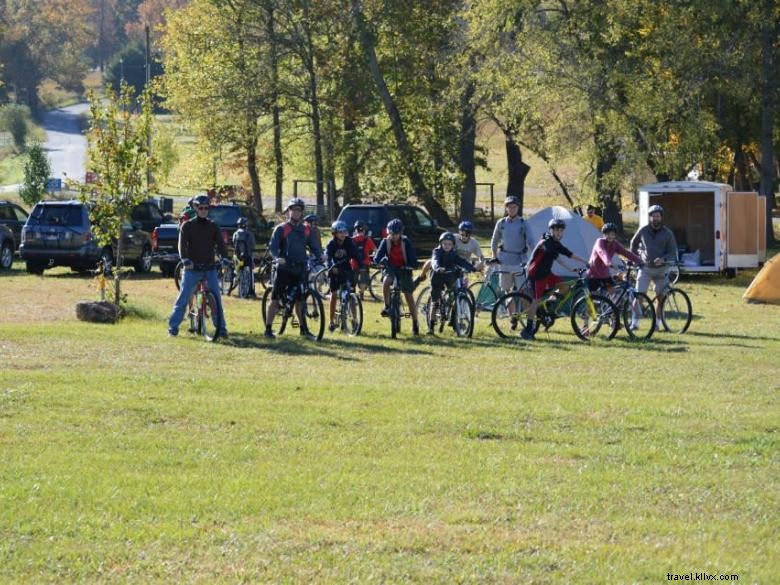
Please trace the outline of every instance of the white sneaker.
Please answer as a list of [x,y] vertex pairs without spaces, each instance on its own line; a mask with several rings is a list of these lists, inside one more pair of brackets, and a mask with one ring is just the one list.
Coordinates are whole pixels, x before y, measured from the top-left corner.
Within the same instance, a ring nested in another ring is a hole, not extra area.
[[630,324],[629,328],[631,331],[635,331],[639,328],[639,324],[638,320],[632,320]]

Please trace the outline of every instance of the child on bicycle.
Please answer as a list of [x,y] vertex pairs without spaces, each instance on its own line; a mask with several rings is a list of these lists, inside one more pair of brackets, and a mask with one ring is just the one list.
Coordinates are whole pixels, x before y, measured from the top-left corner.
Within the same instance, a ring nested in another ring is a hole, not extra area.
[[354,225],[354,232],[352,237],[352,241],[358,249],[360,259],[352,262],[352,268],[358,273],[358,283],[361,300],[365,291],[369,284],[369,270],[376,248],[372,238],[366,232],[366,223],[361,220],[357,220]]
[[[254,275],[254,258],[253,258],[256,241],[254,234],[247,229],[248,222],[245,217],[240,217],[237,221],[237,229],[234,233],[232,239],[235,257],[239,260],[244,262],[249,268],[250,274]],[[252,276],[250,288],[249,296],[255,297],[254,279]]]
[[587,267],[587,261],[575,254],[561,243],[566,225],[562,219],[555,218],[548,221],[548,233],[544,234],[533,250],[528,265],[528,276],[534,287],[534,298],[528,309],[528,317],[526,325],[520,334],[524,340],[534,340],[534,321],[540,300],[546,291],[553,288],[557,288],[560,294],[565,295],[569,288],[560,277],[552,273],[552,265],[556,260],[565,267],[570,268],[559,260],[559,256],[563,255],[581,262]]
[[433,250],[431,260],[431,269],[433,273],[431,280],[431,309],[427,332],[428,335],[433,335],[434,331],[435,321],[444,288],[450,289],[454,285],[457,275],[453,270],[457,268],[461,268],[466,271],[471,272],[476,270],[475,266],[460,256],[456,250],[456,236],[449,232],[444,232],[439,239],[439,246]]
[[352,239],[348,235],[348,225],[342,221],[335,221],[331,227],[332,238],[328,243],[326,247],[327,262],[330,288],[330,301],[329,312],[330,320],[329,331],[335,331],[338,327],[335,321],[335,313],[339,298],[338,291],[347,283],[354,287],[354,272],[351,264],[360,260],[360,254]]
[[412,243],[403,233],[404,227],[402,222],[398,219],[393,219],[387,225],[388,236],[381,241],[375,256],[375,262],[384,267],[385,277],[383,283],[384,308],[380,314],[384,317],[390,316],[390,290],[394,278],[396,278],[407,302],[413,322],[413,335],[419,335],[419,327],[414,299],[412,294],[414,287],[411,276],[412,269],[417,265],[417,258]]
[[[471,236],[474,228],[472,221],[462,221],[458,227],[459,232],[455,240],[455,250],[460,257],[470,263],[473,256],[478,260],[475,264],[476,271],[480,269],[484,258],[481,248],[476,239]],[[413,281],[416,288],[421,282],[425,281],[432,268],[431,260],[427,260],[424,264],[420,275]]]

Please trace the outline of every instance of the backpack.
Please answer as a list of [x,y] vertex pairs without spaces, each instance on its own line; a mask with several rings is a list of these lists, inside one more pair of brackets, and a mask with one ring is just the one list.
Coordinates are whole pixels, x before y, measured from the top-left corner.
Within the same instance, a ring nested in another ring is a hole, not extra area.
[[[293,228],[289,221],[283,224],[282,229],[282,239],[285,240],[291,232]],[[304,224],[304,231],[306,239],[309,239],[311,235],[311,229],[310,225]]]

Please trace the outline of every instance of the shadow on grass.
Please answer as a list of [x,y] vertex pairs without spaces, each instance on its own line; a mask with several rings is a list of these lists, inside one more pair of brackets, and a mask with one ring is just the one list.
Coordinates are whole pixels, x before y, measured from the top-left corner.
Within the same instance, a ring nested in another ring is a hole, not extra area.
[[348,361],[353,361],[353,357],[347,357],[335,352],[327,350],[324,341],[318,342],[307,339],[297,335],[280,336],[275,339],[267,339],[259,335],[230,334],[228,338],[219,340],[218,343],[222,345],[244,349],[256,349],[288,355],[328,357],[339,360]]
[[717,333],[709,333],[694,331],[688,331],[685,335],[704,337],[721,338],[742,340],[759,341],[767,341],[780,342],[780,337],[756,336],[741,334]]
[[[363,359],[353,354],[361,352],[379,354],[397,353],[407,355],[432,355],[433,352],[420,348],[422,338],[416,338],[410,337],[408,340],[412,346],[396,347],[390,347],[380,344],[373,344],[360,342],[358,338],[340,337],[323,338],[322,343],[328,346],[334,346],[348,350],[351,354],[350,359],[357,360]],[[381,340],[383,336],[366,336],[367,338]]]

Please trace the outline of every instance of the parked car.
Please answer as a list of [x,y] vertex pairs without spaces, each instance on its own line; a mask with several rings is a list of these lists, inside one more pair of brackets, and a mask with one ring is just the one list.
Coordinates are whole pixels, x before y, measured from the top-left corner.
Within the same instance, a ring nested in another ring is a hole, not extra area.
[[13,261],[14,245],[14,235],[10,228],[0,224],[0,270],[7,270],[11,268]]
[[6,200],[0,200],[0,224],[10,228],[13,233],[14,241],[14,246],[13,250],[17,249],[21,241],[21,234],[22,228],[28,218],[28,213],[20,206]]
[[[237,222],[240,217],[247,218],[247,229],[255,234],[256,244],[254,255],[256,259],[262,257],[267,248],[273,228],[273,222],[266,220],[248,205],[236,203],[213,205],[209,212],[209,218],[216,222],[222,232],[223,238],[232,254],[232,237],[237,228]],[[178,249],[179,224],[171,223],[159,226],[152,231],[152,247],[155,261],[160,265],[161,272],[167,276],[171,276],[179,260]]]
[[142,230],[150,233],[158,226],[162,224],[174,221],[173,216],[169,213],[164,213],[157,203],[153,200],[149,199],[136,206],[131,215],[131,221],[140,223]]
[[411,240],[418,256],[429,257],[432,251],[438,244],[439,236],[445,231],[421,208],[413,205],[405,204],[355,204],[345,206],[339,215],[338,220],[345,221],[351,230],[357,220],[361,220],[366,223],[368,232],[378,245],[379,241],[387,235],[386,227],[388,222],[393,219],[400,219],[403,223],[405,228],[404,232]]
[[[92,233],[87,204],[80,201],[44,201],[37,203],[30,214],[22,232],[22,242],[19,249],[22,259],[26,261],[27,272],[41,274],[47,267],[58,266],[68,266],[77,271],[85,271],[94,268],[99,261],[114,263],[115,245],[99,246]],[[138,272],[149,272],[152,264],[151,238],[149,233],[142,230],[140,222],[124,223],[121,234],[124,254],[123,265],[133,265]]]

